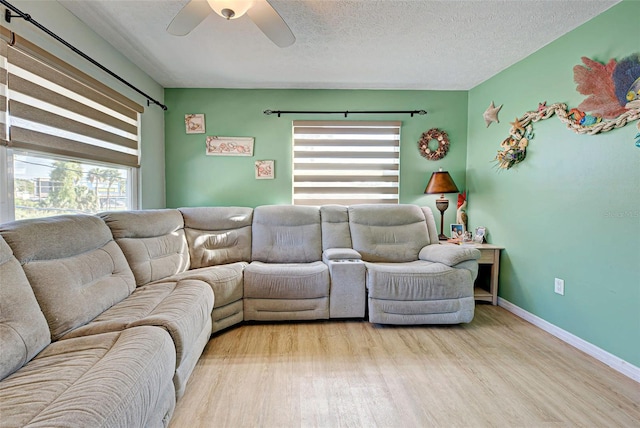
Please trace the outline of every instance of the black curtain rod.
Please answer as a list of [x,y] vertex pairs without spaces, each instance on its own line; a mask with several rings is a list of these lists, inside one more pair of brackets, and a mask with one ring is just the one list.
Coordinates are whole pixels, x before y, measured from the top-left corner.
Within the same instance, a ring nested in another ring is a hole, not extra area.
[[265,110],[263,113],[266,115],[272,115],[276,114],[279,118],[283,114],[343,114],[345,118],[350,114],[408,114],[412,117],[416,114],[421,115],[425,115],[428,113],[424,110],[400,111],[295,111],[273,110]]
[[[167,111],[167,106],[161,103],[153,98],[101,64],[84,53],[54,33],[33,19],[29,14],[25,14],[6,0],[0,0],[0,3],[7,7],[5,11],[5,21],[9,23],[12,18],[21,18],[32,24],[70,49],[75,53],[79,55],[116,79],[146,98],[148,107],[152,103],[160,107],[164,110]],[[12,11],[18,14],[12,16],[11,11]]]

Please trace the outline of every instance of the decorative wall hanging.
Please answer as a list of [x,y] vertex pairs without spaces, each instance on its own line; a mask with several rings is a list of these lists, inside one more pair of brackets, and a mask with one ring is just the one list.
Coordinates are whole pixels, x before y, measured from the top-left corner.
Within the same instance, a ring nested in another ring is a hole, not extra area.
[[483,117],[485,121],[487,127],[489,127],[492,122],[496,122],[499,123],[498,114],[503,105],[499,105],[501,106],[495,107],[493,100],[490,105],[485,111],[483,115]]
[[255,162],[255,179],[274,179],[274,170],[275,172],[274,164],[274,160],[259,160]]
[[[585,57],[581,58],[585,65],[574,66],[574,80],[578,84],[577,89],[581,94],[589,96],[578,107],[568,110],[565,103],[557,103],[547,107],[546,102],[539,104],[537,111],[530,111],[511,122],[510,135],[502,143],[494,160],[500,169],[509,169],[526,159],[526,151],[533,134],[532,122],[547,119],[555,114],[570,129],[579,134],[593,135],[621,127],[640,118],[640,54],[633,54],[618,63],[612,58],[606,66]],[[635,146],[640,147],[640,132],[636,136]],[[640,120],[636,127],[640,130]]]
[[[429,160],[440,160],[446,155],[449,149],[450,142],[447,133],[436,128],[432,128],[422,134],[418,142],[418,147],[421,155]],[[438,145],[437,149],[429,147],[432,140],[436,141]]]
[[244,156],[253,156],[254,137],[232,137],[206,136],[206,155],[213,155]]
[[205,118],[204,114],[186,114],[185,117],[185,125],[187,134],[198,134],[205,133]]

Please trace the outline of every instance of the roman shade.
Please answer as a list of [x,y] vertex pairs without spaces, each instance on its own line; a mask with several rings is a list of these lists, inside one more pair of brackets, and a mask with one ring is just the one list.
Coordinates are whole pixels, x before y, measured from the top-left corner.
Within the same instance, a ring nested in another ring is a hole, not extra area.
[[323,121],[293,121],[293,201],[295,205],[307,205],[377,203],[398,204],[398,199],[400,130],[401,122]]
[[[143,112],[143,107],[39,47],[0,26],[0,101],[3,119],[1,125],[2,144],[16,148],[82,159],[135,167],[139,166],[139,114]],[[7,133],[6,123],[11,123]]]

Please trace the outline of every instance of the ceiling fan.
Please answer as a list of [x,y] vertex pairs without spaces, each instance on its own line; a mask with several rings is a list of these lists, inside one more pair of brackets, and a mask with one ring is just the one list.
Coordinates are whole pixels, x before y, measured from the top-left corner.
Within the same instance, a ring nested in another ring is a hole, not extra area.
[[264,34],[274,43],[281,48],[289,46],[295,42],[295,37],[288,26],[275,9],[271,6],[267,0],[190,0],[174,18],[166,29],[168,33],[178,36],[183,36],[189,33],[213,11],[227,20],[236,19],[242,16],[246,13]]

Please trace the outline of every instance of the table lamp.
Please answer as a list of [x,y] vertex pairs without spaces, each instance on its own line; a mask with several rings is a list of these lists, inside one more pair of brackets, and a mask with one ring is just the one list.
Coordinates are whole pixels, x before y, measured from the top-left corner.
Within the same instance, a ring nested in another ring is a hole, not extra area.
[[455,193],[460,192],[448,172],[444,171],[440,167],[439,171],[433,172],[424,192],[426,194],[441,194],[440,198],[436,200],[436,208],[441,212],[441,219],[439,240],[447,240],[447,236],[443,234],[444,214],[449,205],[449,201],[444,196],[445,193]]

